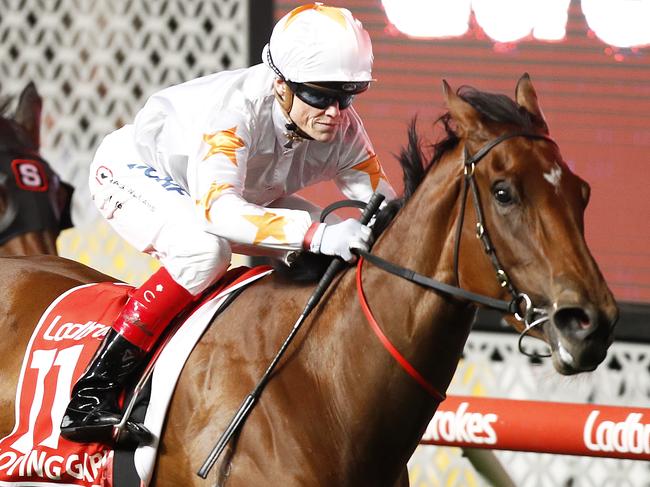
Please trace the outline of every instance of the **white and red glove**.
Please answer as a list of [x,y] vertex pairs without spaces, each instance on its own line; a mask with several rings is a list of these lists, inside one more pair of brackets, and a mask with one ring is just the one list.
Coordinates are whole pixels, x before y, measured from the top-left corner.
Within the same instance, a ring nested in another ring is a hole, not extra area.
[[306,233],[303,243],[303,248],[314,253],[321,253],[327,255],[338,256],[348,262],[355,262],[356,256],[352,254],[351,249],[360,249],[368,251],[370,245],[372,240],[372,233],[370,228],[353,219],[348,219],[344,221],[336,224],[314,223]]

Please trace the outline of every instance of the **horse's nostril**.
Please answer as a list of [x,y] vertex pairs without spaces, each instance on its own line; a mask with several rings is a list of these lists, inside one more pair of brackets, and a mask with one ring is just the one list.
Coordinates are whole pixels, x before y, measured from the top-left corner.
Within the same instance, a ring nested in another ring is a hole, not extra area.
[[593,323],[585,310],[578,307],[566,307],[558,310],[554,313],[553,318],[557,327],[566,332],[571,332],[569,331],[577,332],[582,331],[583,333],[593,329]]
[[576,317],[578,321],[578,325],[583,329],[587,329],[587,328],[591,327],[591,322],[588,317],[587,318],[585,314],[585,319],[581,319],[578,317]]

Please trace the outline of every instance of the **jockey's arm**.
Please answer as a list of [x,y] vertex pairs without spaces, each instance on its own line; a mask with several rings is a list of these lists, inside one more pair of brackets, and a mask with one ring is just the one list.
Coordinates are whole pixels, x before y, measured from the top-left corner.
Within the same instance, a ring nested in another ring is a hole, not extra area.
[[376,190],[385,196],[385,201],[382,205],[396,197],[396,193],[386,177],[380,162],[374,151],[373,147],[358,115],[351,107],[349,111],[350,126],[346,133],[346,145],[347,149],[342,155],[342,159],[339,163],[339,169],[334,181],[338,188],[347,198],[367,202]]
[[396,198],[396,193],[387,178],[375,153],[367,153],[365,159],[339,172],[334,181],[341,192],[348,198],[367,202],[376,190],[385,196],[385,203]]
[[[300,250],[304,248],[316,252],[338,255],[349,261],[353,258],[349,251],[349,245],[364,247],[369,239],[369,232],[356,222],[332,226],[312,224],[311,217],[307,211],[276,208],[269,209],[246,201],[243,196],[246,169],[252,137],[250,127],[246,119],[235,114],[222,114],[216,128],[205,133],[197,158],[195,180],[197,209],[205,222],[207,231],[224,238],[235,244],[251,245],[276,250]],[[396,196],[385,176],[376,156],[372,153],[367,136],[361,127],[349,141],[354,143],[348,146],[335,181],[347,197],[367,201],[376,189],[390,199]]]
[[195,166],[194,196],[197,209],[206,226],[207,231],[222,237],[235,244],[251,245],[280,250],[302,250],[304,238],[312,223],[310,215],[307,211],[275,208],[270,209],[246,201],[243,197],[243,193],[247,161],[252,137],[246,121],[241,117],[224,115],[214,129],[205,132]]

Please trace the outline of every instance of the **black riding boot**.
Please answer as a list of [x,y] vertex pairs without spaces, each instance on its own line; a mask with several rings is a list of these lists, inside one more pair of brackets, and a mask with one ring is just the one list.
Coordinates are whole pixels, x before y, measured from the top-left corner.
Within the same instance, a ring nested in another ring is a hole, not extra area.
[[[98,349],[87,370],[73,387],[72,396],[61,423],[61,436],[69,440],[83,443],[98,442],[111,444],[113,440],[113,426],[118,424],[122,416],[118,401],[121,393],[129,385],[131,380],[142,364],[146,355],[145,351],[128,341],[115,331],[111,329]],[[128,421],[125,433],[129,442],[146,443],[152,441],[151,433],[143,426]]]

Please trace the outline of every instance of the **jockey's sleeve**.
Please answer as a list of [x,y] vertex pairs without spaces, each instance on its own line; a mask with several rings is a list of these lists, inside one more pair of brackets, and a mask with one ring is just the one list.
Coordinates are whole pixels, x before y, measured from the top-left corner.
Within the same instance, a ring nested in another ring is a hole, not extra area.
[[342,152],[338,171],[334,181],[338,188],[347,198],[361,200],[367,202],[374,192],[378,191],[386,197],[386,202],[396,198],[396,193],[387,178],[365,130],[356,112],[350,111],[351,124],[345,135],[345,144],[346,150]]
[[252,139],[252,125],[241,116],[222,114],[211,130],[205,132],[194,167],[196,172],[193,192],[197,209],[206,226],[207,231],[237,244],[254,245],[273,249],[298,250],[302,248],[304,237],[312,222],[308,212],[300,210],[266,208],[246,201],[243,197],[243,193],[247,162]]

